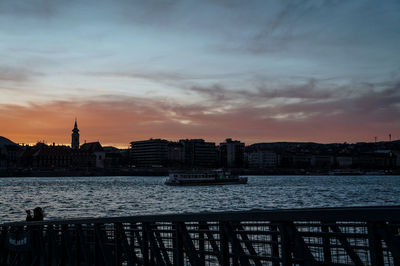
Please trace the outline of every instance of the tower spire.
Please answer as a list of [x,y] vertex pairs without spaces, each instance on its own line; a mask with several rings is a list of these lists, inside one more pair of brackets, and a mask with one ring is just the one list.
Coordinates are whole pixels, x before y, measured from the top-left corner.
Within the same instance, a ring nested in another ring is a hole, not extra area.
[[73,132],[72,135],[71,145],[72,149],[79,149],[79,130],[77,126],[77,119],[75,116],[75,121],[73,130],[71,131]]

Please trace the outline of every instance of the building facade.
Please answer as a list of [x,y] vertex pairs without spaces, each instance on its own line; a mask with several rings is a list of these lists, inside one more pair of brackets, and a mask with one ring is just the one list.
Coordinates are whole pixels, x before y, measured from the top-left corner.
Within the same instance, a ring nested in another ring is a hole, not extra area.
[[184,167],[191,168],[199,167],[202,168],[211,168],[217,166],[217,156],[215,143],[211,142],[206,142],[202,139],[186,139],[179,141],[183,146]]
[[0,169],[3,168],[17,168],[20,163],[20,159],[23,153],[23,149],[18,145],[14,144],[12,145],[4,145],[0,146]]
[[131,158],[134,165],[138,167],[159,167],[166,166],[168,162],[168,147],[169,141],[162,139],[151,139],[149,140],[139,141],[135,141],[131,142]]
[[22,165],[27,168],[38,169],[71,169],[88,168],[92,168],[96,167],[96,158],[93,153],[84,150],[76,149],[72,149],[71,147],[60,145],[47,145],[43,143],[39,143],[34,146],[29,147],[25,147],[24,153],[22,157]]
[[168,166],[177,167],[179,168],[183,166],[184,160],[184,155],[183,144],[178,142],[169,142],[168,145]]
[[248,168],[273,168],[278,166],[278,156],[275,152],[268,150],[261,150],[257,149],[255,150],[251,150],[247,152],[246,153],[247,162]]
[[87,143],[83,144],[80,148],[80,151],[86,153],[90,154],[91,156],[95,158],[95,167],[98,168],[104,168],[105,164],[105,160],[106,154],[103,148],[99,142],[89,142],[91,143]]
[[243,167],[244,161],[244,156],[245,144],[239,141],[233,141],[233,140],[229,138],[224,142],[219,144],[219,161],[221,166],[227,168],[239,168]]

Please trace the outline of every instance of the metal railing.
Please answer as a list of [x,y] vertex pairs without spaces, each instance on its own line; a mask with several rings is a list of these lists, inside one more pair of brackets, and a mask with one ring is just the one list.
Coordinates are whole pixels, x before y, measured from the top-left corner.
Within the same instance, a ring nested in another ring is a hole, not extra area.
[[351,265],[400,265],[400,207],[359,207],[355,208],[302,209],[259,211],[210,213],[86,219],[9,223],[0,225],[0,265],[162,265]]

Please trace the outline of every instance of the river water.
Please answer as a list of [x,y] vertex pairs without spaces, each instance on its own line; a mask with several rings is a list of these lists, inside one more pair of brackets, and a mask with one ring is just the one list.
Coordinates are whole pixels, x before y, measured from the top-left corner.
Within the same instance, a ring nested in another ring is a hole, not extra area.
[[39,205],[45,209],[46,219],[118,216],[195,212],[284,208],[329,207],[356,206],[383,206],[400,205],[400,176],[255,176],[250,176],[247,185],[205,186],[173,187],[162,184],[167,177],[76,177],[4,178],[0,179],[0,222],[20,221],[25,219],[25,209],[32,209]]

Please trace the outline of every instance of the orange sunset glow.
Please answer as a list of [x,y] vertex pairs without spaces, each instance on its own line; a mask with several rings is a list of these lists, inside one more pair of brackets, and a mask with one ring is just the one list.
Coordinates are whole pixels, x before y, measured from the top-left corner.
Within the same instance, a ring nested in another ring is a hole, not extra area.
[[[74,118],[77,117],[82,141],[99,141],[104,145],[112,145],[120,147],[127,147],[130,141],[154,138],[162,138],[173,140],[188,138],[201,138],[218,143],[229,137],[239,139],[249,144],[257,142],[288,141],[312,141],[325,143],[340,142],[372,141],[376,135],[383,141],[387,136],[388,132],[399,132],[399,123],[391,123],[392,118],[389,113],[381,112],[369,112],[369,116],[362,116],[368,112],[368,104],[363,108],[359,107],[363,101],[368,101],[371,97],[364,96],[349,103],[353,112],[339,109],[345,104],[335,103],[339,106],[306,105],[309,110],[325,108],[324,112],[314,110],[310,116],[301,115],[304,105],[289,104],[276,108],[250,108],[245,105],[225,110],[218,104],[212,108],[200,104],[196,105],[185,105],[163,99],[154,100],[135,98],[110,98],[99,101],[78,102],[74,101],[56,101],[47,103],[22,106],[12,105],[1,106],[0,123],[3,125],[1,135],[9,137],[14,141],[20,143],[34,143],[38,141],[44,141],[48,143],[70,144],[70,136],[73,125]],[[379,119],[379,123],[369,123],[370,119]]]

